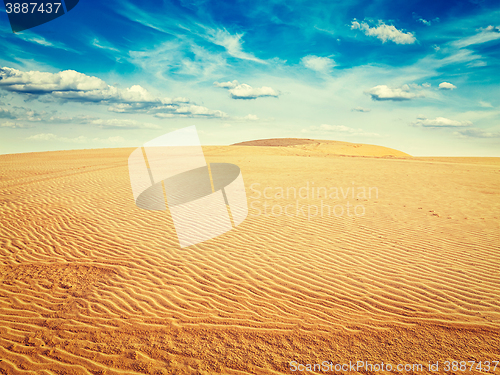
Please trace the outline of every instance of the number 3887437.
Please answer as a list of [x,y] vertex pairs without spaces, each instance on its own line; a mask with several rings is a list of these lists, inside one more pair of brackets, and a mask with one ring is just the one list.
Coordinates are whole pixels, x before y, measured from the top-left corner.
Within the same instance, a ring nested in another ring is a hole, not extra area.
[[27,14],[25,13],[58,13],[61,8],[61,3],[40,3],[6,3],[6,12],[10,14],[11,12],[16,14],[21,13]]

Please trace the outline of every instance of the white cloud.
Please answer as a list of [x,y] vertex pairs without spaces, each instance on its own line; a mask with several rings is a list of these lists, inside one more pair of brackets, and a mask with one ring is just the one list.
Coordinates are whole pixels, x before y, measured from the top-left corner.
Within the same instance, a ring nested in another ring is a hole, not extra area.
[[[445,66],[451,64],[464,63],[468,62],[470,66],[474,64],[480,64],[477,66],[482,66],[483,62],[479,60],[483,57],[474,53],[474,51],[466,49],[451,49],[451,53],[446,57],[440,59],[432,61],[432,58],[428,61],[436,67]],[[422,60],[425,61],[425,58]]]
[[114,144],[118,144],[124,142],[125,140],[123,137],[119,136],[113,136],[103,139],[99,138],[95,138],[91,140],[94,142],[106,144],[110,144],[112,145]]
[[480,60],[475,60],[477,61],[473,61],[467,64],[467,67],[480,67],[487,66],[487,62]]
[[98,48],[115,52],[121,52],[117,49],[103,44],[96,38],[95,37],[91,43],[91,45],[92,45]]
[[68,123],[72,121],[73,119],[72,117],[66,116],[51,116],[49,119],[50,122],[55,123]]
[[439,84],[439,89],[444,90],[452,90],[457,88],[456,86],[448,82],[443,82]]
[[138,122],[139,121],[124,119],[96,119],[90,121],[90,124],[99,126],[101,128],[112,128],[133,129],[161,129],[161,127],[155,124]]
[[231,98],[236,99],[255,99],[259,97],[279,97],[279,92],[270,87],[265,86],[258,88],[254,88],[249,85],[245,84],[241,84],[236,80],[227,82],[220,83],[218,82],[214,82],[214,86],[228,89],[229,93],[231,94]]
[[90,139],[84,135],[72,138],[63,137],[56,135],[52,133],[39,133],[26,138],[27,140],[40,141],[54,141],[66,143],[79,143],[79,144],[92,142],[96,143],[109,144],[116,144],[121,143],[125,141],[123,137],[119,136],[112,136],[104,139],[100,138],[96,138]]
[[39,113],[32,110],[27,110],[25,114],[26,116],[25,120],[33,122],[37,122],[42,121],[42,118],[46,113],[47,112],[43,111]]
[[478,34],[458,40],[452,43],[453,46],[460,48],[466,47],[470,45],[480,44],[488,42],[493,40],[500,39],[500,26],[495,27],[491,25],[483,29],[479,29],[480,31]]
[[87,142],[87,137],[83,136],[76,137],[74,138],[60,137],[52,133],[42,133],[34,135],[33,135],[25,139],[28,139],[26,140],[43,141],[55,141],[67,143],[83,143]]
[[255,99],[259,97],[278,97],[279,93],[275,90],[270,87],[265,86],[258,88],[254,88],[246,84],[241,84],[229,90],[230,94],[233,99]]
[[154,75],[157,79],[164,80],[169,80],[171,70],[177,75],[185,75],[207,79],[222,70],[227,64],[225,57],[219,53],[213,53],[197,44],[192,38],[183,38],[182,40],[178,40],[169,41],[150,49],[138,51],[129,51],[131,63],[142,68],[144,72]]
[[174,113],[190,117],[196,116],[207,117],[223,118],[228,117],[226,113],[218,110],[211,110],[205,107],[196,105],[190,105],[188,106],[182,106],[176,109],[175,109]]
[[259,120],[258,116],[251,114],[249,114],[245,116],[241,119],[245,120],[250,121],[255,121]]
[[17,38],[20,38],[27,42],[29,42],[41,45],[45,47],[49,47],[53,48],[62,49],[67,51],[78,52],[68,47],[62,43],[56,42],[52,42],[48,41],[43,37],[30,31],[26,31],[20,34],[16,34]]
[[0,118],[7,118],[12,119],[16,118],[16,117],[12,111],[8,109],[0,108]]
[[341,135],[346,136],[359,136],[376,137],[380,137],[380,135],[376,133],[366,132],[361,129],[357,129],[349,127],[342,125],[333,125],[323,124],[319,126],[311,126],[305,129],[301,129],[303,133],[332,133]]
[[356,107],[351,109],[351,111],[362,112],[370,112],[371,110],[372,109],[368,109],[358,106]]
[[493,108],[493,105],[491,103],[480,100],[479,103],[481,107],[488,108]]
[[441,20],[437,17],[431,21],[432,20],[427,20],[421,17],[417,14],[414,11],[413,13],[413,17],[416,21],[421,23],[425,25],[426,26],[431,26],[432,24],[432,22],[438,22]]
[[410,89],[408,85],[404,85],[400,88],[391,88],[386,85],[378,85],[364,92],[369,95],[370,95],[373,100],[380,101],[390,100],[393,101],[398,101],[409,100],[422,95],[418,95],[414,93],[410,92]]
[[39,112],[33,110],[29,108],[17,106],[14,106],[10,108],[0,108],[0,118],[12,119],[20,121],[39,122],[46,118],[47,112],[43,111]]
[[428,119],[421,115],[420,115],[416,121],[412,123],[413,126],[432,127],[465,127],[473,125],[470,121],[457,121],[442,117],[437,117],[434,119]]
[[22,94],[47,95],[57,99],[103,104],[112,104],[107,110],[119,113],[137,112],[155,115],[162,113],[177,115],[181,117],[223,117],[227,116],[224,112],[210,109],[192,104],[188,107],[193,111],[186,110],[186,104],[190,103],[189,98],[179,97],[172,99],[167,97],[161,98],[154,96],[146,89],[139,85],[134,85],[128,88],[122,89],[108,85],[101,79],[70,70],[53,73],[34,71],[25,72],[10,68],[0,68],[0,87],[5,90]]
[[217,45],[224,47],[229,55],[241,59],[253,61],[261,63],[267,63],[262,60],[257,58],[253,55],[249,53],[243,51],[241,37],[242,39],[243,34],[236,34],[232,35],[226,30],[217,29],[219,30],[208,30],[208,33],[206,37],[209,41]]
[[309,55],[301,58],[301,63],[306,67],[317,72],[326,74],[333,70],[331,69],[337,65],[333,59],[326,57],[321,57],[313,55]]
[[499,131],[495,132],[491,132],[480,129],[476,129],[472,128],[470,129],[465,129],[454,132],[454,134],[460,136],[464,138],[500,138],[500,133]]
[[109,87],[106,83],[97,77],[93,77],[71,70],[62,71],[57,73],[53,73],[34,71],[24,72],[11,68],[5,67],[0,69],[0,85],[9,91],[29,93],[47,93],[69,91],[82,91],[105,90]]
[[230,120],[236,122],[252,122],[259,121],[260,119],[257,115],[251,114],[249,114],[245,116],[241,116],[227,117],[227,120]]
[[358,22],[355,18],[351,24],[351,30],[358,29],[364,32],[366,36],[371,36],[376,37],[384,43],[388,40],[392,41],[397,44],[414,44],[416,40],[415,36],[409,32],[406,33],[402,31],[391,25],[386,25],[383,21],[379,20],[378,26],[374,27],[370,27],[366,22]]
[[2,123],[0,123],[0,127],[13,128],[22,128],[26,127],[22,124],[12,121],[6,121]]
[[173,114],[169,113],[159,113],[155,114],[155,117],[162,118],[171,118],[176,117]]
[[94,102],[105,101],[129,103],[150,103],[161,102],[161,99],[156,98],[152,95],[144,88],[139,85],[134,85],[129,88],[121,89],[112,86],[108,86],[106,89],[86,90],[64,91],[55,91],[51,92],[52,96],[63,99],[81,101],[89,101]]
[[239,84],[237,80],[233,80],[233,81],[224,82],[220,83],[218,82],[214,82],[214,86],[216,87],[230,89],[237,87]]

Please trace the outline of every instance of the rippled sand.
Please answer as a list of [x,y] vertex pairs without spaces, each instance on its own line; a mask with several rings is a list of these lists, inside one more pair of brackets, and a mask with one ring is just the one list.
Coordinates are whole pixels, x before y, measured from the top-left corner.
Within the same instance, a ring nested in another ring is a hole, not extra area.
[[[0,155],[0,374],[131,374],[210,373],[257,374],[290,373],[290,362],[305,364],[368,361],[372,363],[421,363],[453,360],[500,361],[500,158],[414,158],[394,150],[332,143],[287,141],[283,145],[204,147],[207,161],[239,164],[247,190],[250,216],[236,229],[206,242],[180,249],[169,213],[140,210],[134,205],[126,163],[132,149],[110,149]],[[363,206],[364,215],[306,215],[322,205]],[[279,188],[299,188],[327,187],[304,199],[280,194]],[[352,196],[350,188],[376,188],[370,196]],[[264,203],[274,208],[275,215],[263,216]],[[340,190],[338,199],[328,194]],[[281,210],[290,205],[288,217]]]

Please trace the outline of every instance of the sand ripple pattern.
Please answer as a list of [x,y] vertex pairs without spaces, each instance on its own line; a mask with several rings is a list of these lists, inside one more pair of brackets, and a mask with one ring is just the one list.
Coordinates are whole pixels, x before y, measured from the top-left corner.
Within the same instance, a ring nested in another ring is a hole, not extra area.
[[[468,358],[477,361],[500,360],[500,165],[457,162],[329,156],[323,153],[298,156],[275,147],[260,147],[257,153],[247,146],[206,148],[207,162],[231,162],[241,167],[250,203],[255,200],[249,187],[304,186],[308,180],[318,186],[378,186],[378,196],[367,199],[348,198],[352,204],[364,204],[366,215],[359,217],[254,216],[250,207],[249,216],[239,227],[219,237],[181,250],[168,213],[137,209],[130,190],[127,167],[128,149],[74,151],[0,156],[0,374],[30,374],[288,373],[288,362],[314,363],[365,360],[399,363]],[[269,205],[297,204],[295,199],[267,199]],[[299,205],[320,205],[324,197],[300,200]]]

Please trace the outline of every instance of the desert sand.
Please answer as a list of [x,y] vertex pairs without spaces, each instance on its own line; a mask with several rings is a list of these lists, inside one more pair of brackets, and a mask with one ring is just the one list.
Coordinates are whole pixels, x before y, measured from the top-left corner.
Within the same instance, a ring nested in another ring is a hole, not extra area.
[[[423,369],[403,373],[482,373],[474,367],[471,372],[445,371],[445,361],[491,362],[500,360],[500,158],[418,158],[387,148],[338,142],[288,139],[247,142],[239,145],[203,147],[208,162],[236,163],[241,169],[249,202],[249,216],[240,226],[214,239],[181,249],[169,214],[143,210],[134,205],[126,162],[133,149],[104,149],[0,155],[0,374],[264,374],[295,373],[291,364],[344,364],[361,361],[377,364],[421,364]],[[349,203],[352,212],[329,216],[325,205],[346,209]],[[376,372],[361,368],[350,373],[402,373],[395,370]],[[429,362],[439,364],[438,372],[428,371]],[[292,195],[302,187],[302,197]]]

